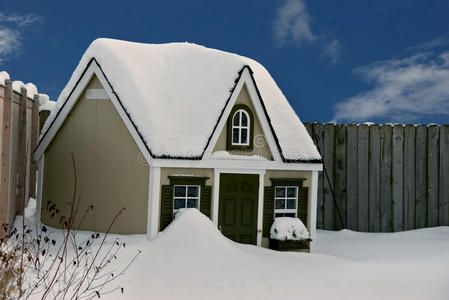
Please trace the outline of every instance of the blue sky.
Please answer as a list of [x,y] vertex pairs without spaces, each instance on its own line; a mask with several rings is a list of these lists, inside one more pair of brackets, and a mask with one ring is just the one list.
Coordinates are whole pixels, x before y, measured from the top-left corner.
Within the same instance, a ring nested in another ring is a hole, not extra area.
[[0,1],[0,70],[6,70],[12,79],[35,83],[41,93],[48,93],[52,99],[56,99],[91,41],[101,36],[142,42],[157,43],[187,41],[247,56],[259,61],[268,69],[303,121],[371,122],[424,123],[449,123],[449,0],[419,0],[335,1],[329,0],[215,1],[43,1]]

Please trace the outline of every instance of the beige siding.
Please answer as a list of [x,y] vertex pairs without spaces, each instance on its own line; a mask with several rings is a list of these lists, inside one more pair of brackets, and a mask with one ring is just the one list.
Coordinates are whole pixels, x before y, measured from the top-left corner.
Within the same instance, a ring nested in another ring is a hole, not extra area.
[[[253,149],[248,151],[244,151],[232,150],[232,154],[243,155],[258,155],[264,157],[268,159],[273,160],[272,153],[269,148],[258,117],[255,109],[253,105],[248,91],[245,84],[242,88],[240,93],[236,100],[235,104],[243,104],[248,106],[251,110],[253,114],[254,119],[254,134]],[[226,124],[222,131],[214,147],[213,152],[222,151],[227,151],[227,128]]]
[[[139,157],[140,151],[121,118],[110,100],[97,100],[85,99],[84,92],[45,152],[42,209],[42,220],[47,224],[58,227],[58,218],[51,218],[46,209],[48,200],[54,202],[65,215],[69,215],[67,203],[71,202],[74,186],[74,178],[71,157],[73,152],[77,173],[77,194],[76,199],[80,199],[79,217],[85,212],[88,206],[92,204],[94,208],[87,216],[80,229],[104,232],[122,207],[127,208],[111,229],[114,234],[146,233],[147,217],[149,170],[148,166],[140,162]],[[101,88],[99,81],[94,77],[86,88]]]

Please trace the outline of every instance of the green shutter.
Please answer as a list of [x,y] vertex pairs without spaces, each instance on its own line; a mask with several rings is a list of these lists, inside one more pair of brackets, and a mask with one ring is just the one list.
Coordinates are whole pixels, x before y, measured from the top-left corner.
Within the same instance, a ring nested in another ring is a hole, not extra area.
[[272,225],[274,221],[274,187],[265,187],[264,190],[264,201],[263,222],[263,236],[265,237],[269,237],[270,235],[270,230]]
[[161,199],[160,218],[160,231],[164,230],[170,223],[172,221],[173,217],[173,186],[169,185],[162,185]]
[[299,189],[298,202],[298,216],[307,228],[308,206],[308,187],[300,187]]
[[211,219],[211,208],[212,190],[212,186],[201,186],[201,188],[200,211],[210,219]]

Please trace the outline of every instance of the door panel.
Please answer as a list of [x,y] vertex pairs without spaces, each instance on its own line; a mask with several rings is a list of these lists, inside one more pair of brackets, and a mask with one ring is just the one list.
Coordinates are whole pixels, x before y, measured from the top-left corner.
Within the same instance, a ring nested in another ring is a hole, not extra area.
[[224,212],[223,210],[224,216],[224,225],[231,225],[235,224],[236,206],[235,204],[236,200],[232,198],[226,198],[226,200],[224,202]]
[[258,190],[259,180],[258,175],[246,174],[220,174],[219,211],[219,225],[223,234],[236,242],[252,244],[256,244],[257,238],[257,224]]

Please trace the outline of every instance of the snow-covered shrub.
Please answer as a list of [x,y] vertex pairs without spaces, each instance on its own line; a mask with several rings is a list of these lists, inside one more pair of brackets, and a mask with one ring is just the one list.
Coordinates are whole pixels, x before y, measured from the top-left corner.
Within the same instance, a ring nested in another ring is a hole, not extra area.
[[283,240],[308,240],[310,237],[308,230],[299,218],[283,217],[277,217],[274,221],[271,227],[270,234],[270,239]]

